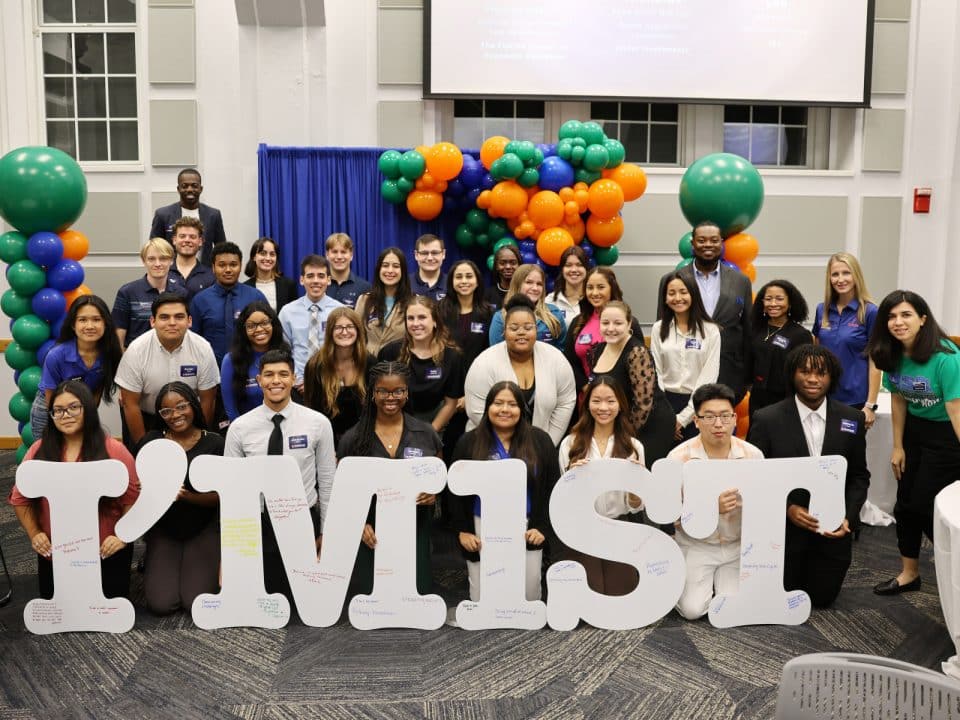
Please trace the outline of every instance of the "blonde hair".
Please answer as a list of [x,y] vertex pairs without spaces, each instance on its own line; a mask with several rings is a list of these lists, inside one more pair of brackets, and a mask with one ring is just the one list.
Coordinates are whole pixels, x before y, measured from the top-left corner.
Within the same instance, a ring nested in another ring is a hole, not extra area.
[[522,264],[515,271],[504,299],[504,308],[513,296],[523,294],[521,289],[524,282],[531,273],[536,272],[540,274],[544,285],[543,291],[535,304],[535,318],[544,322],[553,338],[559,338],[562,331],[561,323],[551,311],[546,307],[545,298],[547,293],[546,284],[546,274],[538,265],[530,264]]
[[828,328],[829,324],[828,310],[830,305],[836,302],[837,294],[831,283],[831,267],[836,262],[841,262],[848,266],[853,276],[854,282],[854,298],[858,301],[857,319],[861,324],[865,324],[866,316],[866,302],[873,302],[867,287],[860,264],[852,254],[845,252],[839,252],[832,255],[828,260],[826,269],[825,292],[823,309],[821,321],[821,327]]
[[[367,356],[365,326],[356,311],[347,306],[334,308],[328,316],[324,333],[324,341],[321,347],[307,362],[304,373],[304,394],[309,406],[313,409],[326,408],[331,419],[341,413],[336,401],[342,385],[336,371],[335,344],[333,339],[335,325],[342,317],[347,319],[356,327],[357,336],[352,351],[352,358],[356,371],[356,386],[362,405],[366,396]],[[321,406],[321,395],[324,401]]]
[[160,237],[154,237],[147,241],[140,250],[140,257],[142,262],[146,262],[146,257],[150,250],[155,250],[163,259],[172,259],[174,256],[174,249],[170,243],[164,238]]
[[325,250],[328,251],[337,245],[341,245],[347,249],[352,251],[354,248],[352,240],[348,234],[341,232],[336,232],[331,234],[326,238],[325,245]]

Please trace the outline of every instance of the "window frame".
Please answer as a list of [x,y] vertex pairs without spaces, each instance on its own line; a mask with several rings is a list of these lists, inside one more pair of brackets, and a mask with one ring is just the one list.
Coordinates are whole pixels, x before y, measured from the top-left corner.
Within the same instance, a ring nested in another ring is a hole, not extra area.
[[[451,141],[456,143],[456,122],[458,117],[465,118],[470,116],[456,116],[456,101],[475,101],[483,103],[483,109],[479,119],[481,120],[481,138],[491,137],[491,133],[485,129],[488,118],[499,120],[510,120],[513,124],[513,132],[506,135],[512,140],[528,140],[532,138],[517,137],[517,121],[536,118],[517,118],[517,102],[538,102],[543,104],[543,114],[542,118],[543,124],[543,139],[539,141],[533,139],[533,142],[548,142],[550,125],[549,121],[550,103],[546,101],[534,100],[530,101],[523,98],[465,98],[458,100],[450,100],[450,133]],[[487,101],[500,102],[511,102],[513,107],[513,117],[488,116],[486,110]]]
[[[646,137],[646,159],[641,159],[626,157],[625,161],[640,165],[645,168],[661,168],[666,169],[683,167],[686,154],[686,136],[685,129],[687,104],[681,103],[675,103],[644,101],[621,101],[589,100],[587,104],[588,115],[596,122],[601,124],[615,122],[617,126],[617,140],[621,137],[623,124],[645,126],[647,130]],[[652,140],[651,127],[655,125],[664,126],[676,126],[676,158],[674,162],[653,162],[649,160]],[[617,105],[617,120],[592,118],[592,105],[596,102],[609,102]],[[668,121],[658,121],[652,119],[652,107],[654,105],[675,105],[677,109],[677,118],[676,123]],[[647,105],[647,120],[622,120],[623,104],[640,105]]]
[[[748,159],[756,168],[770,171],[792,172],[819,171],[830,169],[830,144],[831,108],[822,106],[803,106],[807,109],[805,160],[805,164],[761,164]],[[718,114],[718,136],[720,140],[720,149],[716,152],[727,152],[724,145],[725,127],[724,115],[727,105],[720,105]],[[752,103],[746,106],[750,108],[750,123],[731,123],[739,125],[749,125],[751,129],[755,125],[774,126],[768,123],[753,123],[753,108],[763,103]],[[784,107],[794,107],[787,105],[774,105],[778,110],[778,121],[782,119],[782,111]],[[774,127],[801,127],[798,125],[788,125],[778,122]]]

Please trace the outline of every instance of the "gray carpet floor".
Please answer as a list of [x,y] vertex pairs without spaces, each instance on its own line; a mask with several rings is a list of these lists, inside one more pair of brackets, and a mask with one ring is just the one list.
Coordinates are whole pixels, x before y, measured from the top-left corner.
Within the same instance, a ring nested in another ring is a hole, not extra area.
[[[872,584],[887,578],[898,563],[894,528],[865,528],[854,548],[854,562],[834,608],[814,612],[807,624],[797,627],[762,626],[718,631],[705,620],[687,623],[673,612],[654,625],[637,631],[613,632],[582,626],[573,632],[467,631],[446,627],[434,632],[407,630],[356,631],[344,620],[328,629],[305,627],[295,618],[282,630],[239,629],[208,632],[197,629],[186,613],[158,619],[138,605],[135,629],[123,635],[76,633],[34,637],[23,628],[23,605],[36,594],[35,559],[9,505],[0,506],[0,540],[16,588],[12,603],[0,610],[0,717],[21,720],[48,718],[242,718],[253,720],[297,718],[481,720],[611,718],[676,719],[773,718],[782,664],[798,655],[812,652],[843,651],[882,655],[934,668],[954,652],[944,623],[936,589],[931,546],[925,545],[921,560],[923,590],[893,598],[879,598],[871,593]],[[435,585],[451,605],[466,595],[466,579],[450,537],[440,536],[435,549]],[[13,481],[12,452],[0,454],[0,494],[5,498]],[[140,576],[134,573],[132,595],[135,605],[142,592]]]

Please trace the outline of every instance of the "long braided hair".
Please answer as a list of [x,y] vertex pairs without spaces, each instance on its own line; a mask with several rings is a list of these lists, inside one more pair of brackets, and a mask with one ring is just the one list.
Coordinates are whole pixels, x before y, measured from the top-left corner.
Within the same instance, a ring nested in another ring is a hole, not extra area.
[[375,402],[375,390],[377,381],[385,377],[394,376],[402,378],[405,383],[409,385],[410,371],[406,364],[394,361],[377,362],[370,370],[368,390],[362,413],[358,422],[354,454],[358,456],[369,456],[375,436],[375,424],[378,411]]

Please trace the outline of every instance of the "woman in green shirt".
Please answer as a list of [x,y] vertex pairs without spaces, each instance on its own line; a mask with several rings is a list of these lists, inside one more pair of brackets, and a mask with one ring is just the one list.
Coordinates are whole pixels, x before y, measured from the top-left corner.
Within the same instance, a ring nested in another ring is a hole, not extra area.
[[893,448],[891,462],[898,484],[895,514],[902,569],[898,576],[874,586],[874,592],[881,595],[891,595],[918,589],[921,583],[918,561],[922,534],[933,540],[933,502],[939,491],[960,477],[960,351],[947,337],[935,320],[926,301],[912,291],[896,290],[888,295],[880,305],[867,351],[877,368],[883,370],[883,385],[892,393]]

